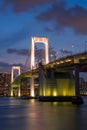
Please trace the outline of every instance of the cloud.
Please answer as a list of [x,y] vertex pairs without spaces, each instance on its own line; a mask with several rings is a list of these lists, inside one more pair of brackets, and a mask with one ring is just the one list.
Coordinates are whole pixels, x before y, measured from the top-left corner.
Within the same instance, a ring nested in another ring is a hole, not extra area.
[[22,49],[18,50],[13,48],[8,48],[7,51],[8,54],[12,54],[23,55],[21,56],[25,55],[23,56],[29,55],[29,49]]
[[[28,49],[18,49],[20,50],[13,48],[8,48],[7,51],[8,54],[13,54],[25,56],[30,56],[30,50]],[[35,49],[35,55],[37,56],[42,55],[42,54],[44,51],[44,49]]]
[[0,63],[0,72],[6,72],[4,71],[9,72],[11,71],[11,65],[7,63],[1,62]]
[[19,63],[20,64],[11,64],[4,62],[0,62],[0,72],[11,72],[12,65],[13,66],[20,66],[22,69],[23,65]]
[[41,21],[46,22],[53,22],[55,25],[55,30],[63,29],[67,27],[74,29],[75,32],[79,34],[87,34],[87,10],[84,8],[78,5],[75,6],[71,8],[67,8],[66,5],[66,3],[64,2],[60,2],[53,4],[53,6],[46,11],[39,14],[36,18],[37,20],[43,22]]
[[18,13],[19,12],[25,11],[29,9],[34,8],[35,6],[39,6],[49,3],[51,3],[57,0],[4,0],[4,3],[5,7],[9,5],[12,5],[13,7],[14,12]]

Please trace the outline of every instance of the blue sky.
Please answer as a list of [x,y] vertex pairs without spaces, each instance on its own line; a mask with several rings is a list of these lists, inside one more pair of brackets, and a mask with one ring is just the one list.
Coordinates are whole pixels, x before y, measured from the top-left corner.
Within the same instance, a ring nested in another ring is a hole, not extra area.
[[[68,51],[73,51],[73,53],[81,51],[84,51],[85,47],[87,43],[87,0],[36,0],[0,0],[0,72],[5,71],[6,71],[10,72],[11,68],[11,66],[16,64],[20,65],[25,64],[27,56],[26,57],[26,52],[30,49],[31,39],[32,36],[42,37],[46,37],[49,39],[49,43],[54,49],[56,51],[59,53],[61,49],[64,49]],[[72,49],[72,45],[74,46]]]

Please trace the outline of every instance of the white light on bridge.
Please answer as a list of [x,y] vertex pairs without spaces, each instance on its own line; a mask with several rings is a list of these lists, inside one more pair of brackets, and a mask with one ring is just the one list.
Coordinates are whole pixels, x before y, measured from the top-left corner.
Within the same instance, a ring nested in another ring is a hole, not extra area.
[[45,64],[49,63],[49,51],[48,47],[49,49],[48,44],[48,39],[46,38],[32,37],[31,51],[31,69],[35,68],[35,43],[37,42],[41,42],[45,44]]
[[31,93],[31,97],[32,97],[36,96],[34,94],[34,90],[32,88]]

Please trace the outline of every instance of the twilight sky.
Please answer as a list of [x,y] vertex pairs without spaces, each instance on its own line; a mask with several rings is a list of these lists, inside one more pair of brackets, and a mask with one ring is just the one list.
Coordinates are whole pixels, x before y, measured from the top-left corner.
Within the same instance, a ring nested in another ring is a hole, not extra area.
[[81,51],[84,51],[87,43],[87,0],[0,0],[0,72],[5,71],[6,71],[10,72],[11,68],[11,66],[16,64],[21,65],[25,65],[26,64],[27,54],[31,44],[31,37],[35,36],[38,37],[46,37],[49,39],[49,43],[54,49],[54,50],[58,52],[59,56],[61,55],[60,52],[61,49],[65,49],[68,53],[68,51],[73,51],[73,53]]

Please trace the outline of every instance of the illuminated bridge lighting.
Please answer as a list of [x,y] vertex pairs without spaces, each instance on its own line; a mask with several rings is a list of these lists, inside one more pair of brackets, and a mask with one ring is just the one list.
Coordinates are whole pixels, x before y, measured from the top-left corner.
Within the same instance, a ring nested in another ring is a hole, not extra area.
[[[72,79],[68,78],[67,79],[64,77],[60,78],[62,77],[55,78],[54,76],[53,82],[51,78],[49,78],[51,79],[45,79],[42,84],[42,88],[40,90],[40,96],[75,96],[75,82],[74,84],[75,79],[73,77],[73,71],[76,64],[77,66],[77,62],[81,68],[80,64],[81,66],[82,64],[82,69],[84,69],[85,68],[87,72],[87,52],[86,54],[82,53],[84,54],[79,54],[65,57],[59,58],[61,59],[56,59],[56,60],[49,63],[48,64],[48,60],[47,59],[47,64],[45,64],[43,65],[44,71],[43,73],[46,73],[46,70],[49,69],[55,72],[64,72],[63,76],[65,76],[65,72],[69,72],[72,76]],[[24,77],[22,76],[28,74],[30,79],[31,78],[37,76],[37,77],[39,76],[38,72],[38,68],[34,68],[36,67],[32,68],[33,69],[28,71],[24,73],[22,73],[19,77],[18,75],[18,79],[14,81],[20,80],[21,82],[20,77]],[[35,84],[32,79],[32,84],[30,88],[30,92],[31,92],[30,96],[34,97],[35,96],[35,92],[34,90]],[[33,59],[32,61],[32,65],[36,65],[34,64],[33,63]],[[86,64],[86,67],[84,67],[85,65]],[[49,83],[48,85],[48,81],[49,80]],[[32,39],[34,40],[36,39]],[[36,41],[32,41],[34,42]],[[85,64],[83,64],[84,62]],[[46,80],[47,80],[46,82],[45,80]]]

